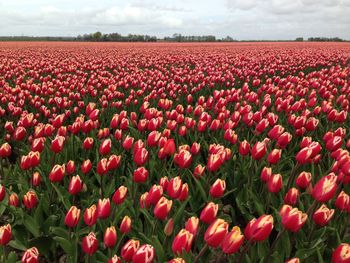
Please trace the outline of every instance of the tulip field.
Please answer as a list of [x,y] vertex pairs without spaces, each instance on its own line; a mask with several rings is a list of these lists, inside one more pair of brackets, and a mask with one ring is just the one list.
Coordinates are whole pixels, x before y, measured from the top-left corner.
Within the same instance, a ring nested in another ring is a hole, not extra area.
[[350,122],[349,118],[350,86],[350,43],[344,43],[74,43],[64,42],[1,42],[0,47],[0,262],[16,263],[78,262],[189,263],[243,263],[316,262],[350,263]]

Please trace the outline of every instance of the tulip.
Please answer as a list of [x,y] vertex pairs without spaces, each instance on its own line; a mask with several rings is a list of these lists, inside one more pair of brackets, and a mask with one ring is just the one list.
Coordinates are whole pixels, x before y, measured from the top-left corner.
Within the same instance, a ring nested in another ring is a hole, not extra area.
[[336,200],[335,205],[338,209],[344,211],[342,210],[347,210],[349,206],[350,202],[350,196],[343,191],[341,191],[338,196]]
[[91,227],[92,226],[96,223],[97,219],[97,210],[96,205],[92,205],[92,206],[86,209],[84,213],[84,223],[89,226]]
[[86,137],[83,142],[83,148],[84,150],[88,150],[92,148],[94,143],[94,139],[90,137]]
[[297,162],[300,164],[304,164],[310,161],[311,155],[312,157],[312,149],[308,147],[304,147],[306,148],[301,149],[297,154],[295,158],[296,158]]
[[90,256],[91,256],[97,251],[98,247],[98,241],[96,238],[95,234],[92,232],[91,231],[88,235],[83,238],[82,243],[82,248],[84,252]]
[[256,160],[261,160],[265,155],[267,150],[266,145],[264,142],[257,142],[253,147],[251,150],[251,154],[253,159]]
[[177,152],[174,156],[174,160],[175,164],[176,164],[182,169],[190,168],[189,167],[192,162],[192,154],[187,150],[183,150],[185,149],[181,150],[180,150],[178,154]]
[[284,203],[290,205],[296,205],[297,202],[299,197],[300,193],[298,189],[293,187],[294,188],[290,188],[286,194],[284,198]]
[[98,200],[97,211],[97,216],[98,218],[103,219],[108,218],[110,216],[111,208],[110,202],[109,198],[104,198],[106,199],[100,199]]
[[152,245],[147,244],[143,244],[145,245],[141,245],[134,255],[133,254],[132,261],[134,263],[153,263],[155,255],[155,250]]
[[0,157],[3,158],[9,157],[12,153],[12,149],[10,145],[7,143],[5,143],[1,145],[0,150]]
[[133,176],[133,178],[134,182],[138,183],[142,183],[146,182],[147,179],[149,175],[149,173],[147,169],[143,167],[139,167],[134,171]]
[[40,163],[40,153],[38,152],[33,152],[31,151],[28,155],[28,157],[30,164],[29,166],[32,168],[37,167]]
[[122,185],[122,186],[119,187],[115,192],[112,198],[112,201],[117,205],[119,205],[123,203],[126,198],[128,190],[128,188]]
[[99,175],[102,176],[106,175],[107,171],[108,173],[107,166],[108,160],[105,158],[104,158],[100,160],[97,165],[97,170],[96,170]]
[[101,144],[99,148],[99,153],[102,155],[106,155],[110,154],[111,148],[111,139],[105,139]]
[[11,206],[18,207],[19,205],[19,198],[17,194],[15,193],[13,193],[9,196],[8,203]]
[[161,220],[164,220],[167,216],[169,212],[171,209],[172,205],[172,201],[167,199],[168,198],[162,197],[161,197],[155,206],[154,211],[154,213],[155,217]]
[[75,206],[72,206],[67,213],[65,219],[65,223],[68,227],[72,228],[76,226],[77,226],[78,223],[80,219],[80,212],[82,211]]
[[159,200],[162,197],[163,193],[163,187],[159,185],[153,185],[149,191],[148,193],[146,202],[151,205],[155,205]]
[[56,164],[52,169],[49,175],[49,178],[51,182],[60,182],[62,181],[65,174],[65,165],[60,165]]
[[174,199],[178,198],[180,196],[182,188],[182,181],[179,176],[176,177],[171,179],[168,184],[167,188],[167,192],[170,197]]
[[124,140],[122,145],[125,150],[129,150],[131,149],[134,142],[134,138],[133,137],[127,136]]
[[106,228],[104,235],[104,243],[105,247],[110,248],[114,246],[115,246],[117,239],[117,234],[116,230],[114,226],[113,226]]
[[204,238],[205,242],[210,246],[215,248],[219,246],[222,242],[224,238],[228,231],[228,223],[221,219],[216,219],[215,221],[211,223],[211,224],[207,229],[205,233]]
[[198,164],[195,168],[193,172],[193,176],[197,179],[198,179],[203,176],[205,170],[205,166],[203,166],[200,164]]
[[86,174],[90,172],[92,168],[92,164],[89,158],[88,160],[84,160],[81,166],[81,169],[82,173]]
[[32,248],[26,250],[23,255],[21,261],[23,263],[38,263],[39,261],[39,252],[37,248],[36,247],[32,247]]
[[12,225],[8,224],[0,227],[0,245],[3,246],[7,245],[10,241],[12,238],[12,231],[11,226]]
[[118,155],[111,155],[108,160],[107,165],[107,171],[109,171],[114,170],[120,167],[121,163],[121,157],[120,155],[116,156]]
[[145,148],[141,148],[137,150],[136,151],[134,154],[134,159],[133,159],[135,164],[140,167],[144,165],[148,159],[149,155],[149,153]]
[[296,184],[299,188],[303,189],[306,189],[310,184],[312,178],[312,174],[308,172],[302,171],[304,172],[301,172],[298,176],[296,180]]
[[273,228],[273,225],[274,221],[272,216],[270,215],[263,215],[256,219],[252,219],[248,224],[245,229],[244,234],[247,239],[250,240],[257,242],[266,240],[270,234]]
[[5,185],[4,187],[1,183],[0,185],[0,202],[3,201],[6,195],[6,190]]
[[125,243],[121,250],[121,254],[122,258],[126,261],[131,261],[133,257],[133,256],[139,248],[140,246],[140,241],[131,239]]
[[277,193],[282,189],[283,185],[283,180],[281,174],[272,174],[269,178],[267,182],[268,190],[269,192],[273,193]]
[[334,209],[331,209],[327,208],[325,204],[322,204],[320,208],[315,211],[313,215],[313,219],[316,224],[320,226],[322,226],[326,225],[330,221],[334,214]]
[[170,236],[172,234],[174,227],[174,222],[173,218],[170,218],[167,222],[165,226],[164,225],[164,229],[163,231],[166,236]]
[[222,251],[227,254],[232,254],[237,252],[240,248],[244,240],[244,234],[243,236],[240,229],[238,226],[234,226],[231,231],[226,234],[221,244]]
[[337,188],[337,184],[336,182],[337,178],[334,173],[332,173],[328,175],[321,178],[315,185],[313,189],[312,194],[313,198],[317,200],[319,202],[327,202],[334,197]]
[[199,219],[196,217],[193,216],[187,220],[185,224],[185,229],[191,233],[194,237],[196,236],[199,228]]
[[245,140],[241,142],[239,146],[239,151],[240,155],[244,156],[249,154],[250,150],[250,146],[248,142]]
[[77,176],[73,176],[70,181],[69,185],[68,190],[70,194],[74,195],[79,194],[83,187],[83,183],[78,174]]
[[274,164],[278,163],[279,159],[280,161],[281,154],[281,150],[279,149],[273,149],[270,153],[267,158],[267,160],[270,164]]
[[226,188],[226,185],[225,180],[217,179],[212,185],[209,192],[212,197],[215,198],[221,198],[223,195]]
[[194,237],[193,236],[188,230],[184,229],[182,229],[175,237],[172,244],[172,250],[174,254],[182,254],[184,250],[185,251],[188,253],[191,249]]
[[120,225],[120,231],[125,234],[129,233],[131,229],[131,224],[132,224],[131,220],[129,216],[124,216],[124,217]]
[[292,232],[298,232],[303,225],[305,224],[308,217],[307,214],[300,211],[296,208],[292,208],[291,206],[287,205],[283,205],[283,206],[280,211],[280,215],[282,219],[282,223],[284,227],[288,230]]
[[38,199],[36,193],[34,191],[30,190],[23,196],[23,202],[24,206],[28,209],[32,209],[37,206],[38,202]]
[[213,222],[215,220],[218,210],[218,205],[213,203],[214,202],[211,202],[206,205],[201,212],[200,216],[200,220],[205,223],[209,224]]
[[108,260],[108,263],[122,263],[121,258],[116,255],[113,256],[113,257]]
[[168,263],[186,263],[186,261],[184,259],[180,258],[175,258],[170,260],[169,259]]
[[52,139],[51,146],[51,151],[55,153],[55,154],[60,153],[63,149],[65,141],[65,137],[61,136],[57,136],[53,141]]
[[332,263],[349,263],[350,261],[350,244],[342,243],[333,251],[332,258]]
[[75,173],[76,169],[76,167],[74,161],[70,160],[66,165],[66,170],[67,174],[70,174],[68,175]]
[[220,154],[210,154],[207,163],[207,167],[208,171],[213,172],[217,171],[221,166],[223,164],[224,160],[222,159]]
[[300,262],[299,258],[294,258],[290,259],[284,262],[287,263],[300,263]]

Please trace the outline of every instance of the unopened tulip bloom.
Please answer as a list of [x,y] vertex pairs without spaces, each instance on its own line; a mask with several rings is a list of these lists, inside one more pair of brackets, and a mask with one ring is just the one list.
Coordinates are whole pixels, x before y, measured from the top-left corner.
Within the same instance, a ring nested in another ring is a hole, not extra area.
[[269,192],[273,193],[277,193],[282,189],[283,185],[283,180],[281,174],[272,174],[269,178],[267,182],[268,190]]
[[350,244],[345,243],[341,243],[333,252],[332,257],[332,263],[350,263]]
[[177,164],[181,169],[185,169],[189,167],[191,165],[192,161],[192,154],[187,150],[183,150],[185,149],[181,150],[180,150],[178,154],[177,152],[174,156],[174,160],[175,164]]
[[349,206],[350,202],[350,198],[348,194],[347,194],[343,191],[341,191],[338,196],[336,200],[335,205],[339,210],[347,210]]
[[312,194],[313,198],[320,202],[327,202],[334,197],[335,193],[336,193],[337,185],[336,181],[337,179],[336,175],[333,173],[330,174],[321,178],[315,185],[313,189]]
[[38,263],[39,261],[39,252],[37,248],[36,247],[32,247],[32,248],[26,250],[23,255],[21,261],[23,263]]
[[111,247],[115,246],[117,239],[117,234],[116,230],[114,226],[113,226],[106,228],[104,235],[104,244],[107,248],[111,248]]
[[116,255],[113,256],[113,257],[108,260],[108,263],[122,263],[121,258]]
[[51,182],[61,182],[65,174],[65,165],[60,165],[56,164],[52,169],[49,175],[49,178]]
[[155,249],[150,245],[148,244],[144,244],[139,247],[139,249],[134,254],[132,258],[132,262],[135,263],[152,263],[154,262],[155,254]]
[[170,197],[174,199],[178,198],[180,196],[182,188],[182,181],[180,177],[178,176],[176,177],[171,179],[168,184],[167,187],[167,192]]
[[294,188],[290,188],[286,194],[284,198],[284,203],[290,205],[295,205],[297,203],[300,193],[298,189],[293,187]]
[[76,175],[71,178],[69,185],[68,190],[70,194],[74,195],[79,194],[83,187],[83,183],[82,180],[81,180],[79,175]]
[[215,248],[219,246],[223,240],[228,231],[228,223],[221,219],[216,219],[215,221],[211,223],[211,224],[207,229],[205,233],[204,238],[205,242],[210,246]]
[[104,219],[109,217],[110,216],[111,208],[110,202],[109,198],[104,198],[106,199],[99,199],[97,207],[97,217],[101,219]]
[[82,243],[82,248],[84,252],[90,256],[91,256],[97,251],[98,247],[98,241],[96,238],[95,234],[92,232],[91,231],[88,235],[83,238]]
[[68,227],[72,228],[76,226],[77,226],[78,223],[80,218],[80,212],[82,211],[75,206],[72,206],[67,213],[65,219],[65,223]]
[[99,148],[99,151],[100,155],[106,155],[110,154],[111,148],[111,139],[105,139],[101,144]]
[[298,258],[294,258],[290,259],[284,262],[287,263],[300,263],[300,259]]
[[6,190],[5,185],[4,187],[1,183],[0,185],[0,202],[3,201],[6,195]]
[[272,168],[270,167],[264,167],[261,172],[260,177],[263,182],[268,182],[269,179],[272,174]]
[[243,156],[244,156],[248,155],[250,151],[250,147],[249,143],[245,140],[241,142],[239,146],[239,154]]
[[280,211],[280,215],[282,219],[282,223],[284,227],[288,230],[292,232],[295,232],[299,231],[301,227],[305,224],[308,217],[306,213],[304,213],[296,208],[294,208],[288,205],[283,205],[283,206]]
[[175,258],[170,260],[169,259],[168,263],[186,263],[186,261],[184,259],[180,258]]
[[223,195],[226,188],[226,185],[225,180],[217,179],[212,185],[209,192],[212,197],[215,198],[221,198]]
[[172,234],[174,227],[174,222],[173,218],[170,218],[167,222],[163,230],[163,231],[166,236],[170,236]]
[[9,157],[12,153],[12,151],[11,146],[7,143],[5,143],[1,145],[0,150],[0,157],[3,158]]
[[36,193],[34,191],[30,190],[23,196],[23,202],[24,206],[28,209],[31,209],[37,206],[38,202],[38,199]]
[[313,217],[314,222],[318,225],[321,226],[327,225],[328,223],[332,218],[334,214],[334,209],[330,209],[324,204],[322,204],[321,207],[314,212]]
[[253,147],[251,150],[251,154],[253,159],[256,160],[261,160],[265,155],[267,150],[266,145],[264,142],[257,142]]
[[304,189],[306,189],[310,184],[312,178],[312,174],[309,172],[302,171],[298,176],[296,180],[296,184],[299,188]]
[[119,205],[123,203],[126,198],[128,190],[127,187],[126,187],[122,185],[123,186],[121,186],[117,189],[113,195],[112,200],[116,205]]
[[267,160],[270,164],[274,164],[278,163],[279,159],[280,161],[281,155],[282,150],[280,149],[273,149],[270,153],[267,158]]
[[132,224],[131,220],[129,216],[124,216],[124,217],[120,224],[120,228],[119,226],[121,232],[125,234],[129,233],[131,229],[131,224]]
[[155,206],[154,211],[154,213],[155,217],[161,220],[164,220],[167,216],[169,212],[171,209],[172,205],[172,201],[167,199],[168,198],[164,197],[165,196],[161,197]]
[[237,252],[240,248],[244,240],[244,236],[241,232],[240,228],[237,226],[236,226],[232,228],[231,231],[226,234],[221,244],[222,251],[227,254],[232,254]]
[[121,254],[122,258],[126,261],[131,261],[133,257],[133,256],[139,248],[140,246],[140,241],[131,239],[125,243],[121,250]]
[[18,207],[19,205],[19,201],[20,203],[18,195],[16,193],[12,193],[12,195],[11,193],[8,200],[8,204],[11,206]]
[[273,217],[270,215],[262,215],[257,219],[255,218],[250,221],[246,227],[244,233],[245,237],[249,240],[251,240],[257,242],[266,240],[269,236],[274,226],[273,224],[274,222]]
[[55,154],[60,153],[63,149],[65,141],[65,137],[61,136],[57,136],[53,141],[52,139],[51,146],[51,151],[55,153]]
[[201,212],[200,216],[200,220],[205,223],[209,224],[215,220],[218,210],[218,204],[213,204],[215,203],[211,202],[206,205]]
[[193,234],[188,231],[189,230],[183,229],[182,229],[175,237],[172,244],[172,250],[174,254],[182,254],[184,250],[185,251],[188,253],[191,249],[193,241]]
[[12,231],[11,226],[12,225],[8,224],[0,227],[0,245],[3,246],[7,245],[10,241],[12,238]]
[[86,209],[84,213],[84,220],[85,224],[89,226],[93,226],[96,223],[97,219],[97,210],[96,205],[92,205],[92,206]]
[[144,167],[139,167],[134,171],[133,176],[133,178],[134,182],[138,183],[142,183],[146,182],[147,179],[149,174],[148,170]]

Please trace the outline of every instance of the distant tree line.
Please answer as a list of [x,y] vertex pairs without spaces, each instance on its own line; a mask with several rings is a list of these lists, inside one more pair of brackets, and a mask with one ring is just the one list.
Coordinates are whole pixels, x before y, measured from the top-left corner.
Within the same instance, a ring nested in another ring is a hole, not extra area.
[[[93,33],[87,34],[79,35],[75,37],[69,37],[33,36],[0,36],[0,41],[74,41],[97,42],[238,42],[236,41],[245,42],[256,42],[267,41],[265,40],[236,40],[229,36],[218,38],[213,35],[184,35],[176,33],[171,36],[169,36],[162,38],[158,38],[155,36],[136,34],[121,35],[120,33],[110,33],[104,34],[98,31]],[[306,41],[314,42],[318,41],[323,42],[338,42],[347,41],[337,37],[328,38],[326,37],[309,37]],[[300,42],[304,41],[304,37],[297,37],[294,41]],[[277,42],[286,40],[272,40]]]
[[[341,42],[346,41],[338,37],[334,37],[330,38],[326,37],[310,37],[306,40],[312,42]],[[294,40],[300,42],[304,41],[304,38],[303,37],[299,37]]]

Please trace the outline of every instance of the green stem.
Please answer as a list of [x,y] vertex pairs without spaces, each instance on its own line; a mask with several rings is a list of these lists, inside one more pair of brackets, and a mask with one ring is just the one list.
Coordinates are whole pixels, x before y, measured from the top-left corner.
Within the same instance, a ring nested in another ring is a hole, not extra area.
[[249,240],[244,247],[237,262],[238,263],[242,263],[243,261],[244,256],[248,251],[250,248],[252,244],[252,240]]
[[267,263],[272,253],[274,248],[276,245],[278,241],[284,233],[285,231],[286,233],[286,229],[285,228],[281,231],[280,231],[272,244],[270,248],[269,253],[264,262]]
[[208,248],[207,242],[202,248],[198,255],[196,256],[193,262],[196,263],[198,262],[200,258],[204,255],[205,252]]

